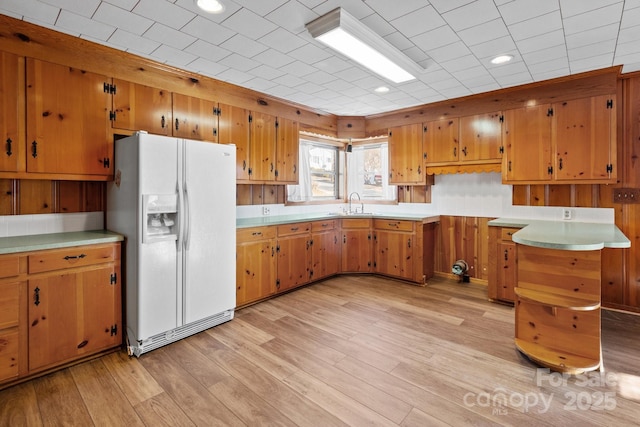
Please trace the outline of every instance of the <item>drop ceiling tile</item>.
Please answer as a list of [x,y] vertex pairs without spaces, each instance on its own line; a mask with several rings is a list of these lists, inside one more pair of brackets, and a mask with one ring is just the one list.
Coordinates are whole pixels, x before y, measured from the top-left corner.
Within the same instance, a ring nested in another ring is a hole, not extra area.
[[[444,20],[432,6],[428,5],[410,14],[407,14],[391,21],[392,25],[403,33],[405,36],[410,38],[417,35],[442,26],[446,24]],[[396,7],[399,2],[392,2],[384,1],[384,3],[388,4],[392,7]]]
[[439,48],[427,51],[430,57],[436,61],[442,64],[444,62],[456,59],[471,54],[468,48],[463,42],[459,41]]
[[472,84],[468,84],[467,86],[470,91],[475,94],[476,94],[497,90],[503,88],[495,81],[493,82],[488,82],[490,83],[476,85]]
[[160,43],[134,34],[121,29],[117,29],[108,40],[108,42],[125,50],[132,51],[148,55],[160,46]]
[[249,71],[249,73],[257,77],[263,78],[267,80],[272,80],[281,76],[285,74],[283,71],[276,69],[266,65],[261,65]]
[[362,88],[355,86],[352,87],[347,89],[346,89],[342,92],[344,96],[349,97],[360,97],[369,94],[369,91],[366,90]]
[[621,0],[582,0],[578,1],[572,0],[560,0],[560,5],[563,17],[566,18],[603,8],[619,3],[621,9],[623,1]]
[[105,2],[102,2],[93,17],[97,21],[107,24],[114,25],[118,28],[122,29],[134,34],[141,35],[153,24],[153,21]]
[[102,3],[107,3],[124,9],[130,11],[133,9],[138,2],[138,0],[103,0]]
[[335,72],[336,77],[340,78],[348,82],[354,82],[358,80],[366,77],[370,75],[370,73],[357,66],[353,66],[347,69]]
[[234,69],[228,69],[216,75],[218,79],[223,80],[230,83],[243,86],[247,82],[255,77],[251,75]]
[[294,61],[294,58],[279,52],[273,49],[269,49],[251,58],[266,65],[267,65],[277,69],[285,66],[290,63]]
[[512,54],[515,56],[519,56],[516,51],[517,49],[515,44],[509,35],[469,47],[470,51],[479,59],[492,58],[498,55],[507,53]]
[[6,10],[1,7],[1,4],[0,6],[0,14],[2,14],[6,16],[11,17],[15,19],[22,20],[23,16],[22,14],[11,12],[13,11]]
[[479,44],[504,37],[509,36],[509,32],[501,19],[496,19],[458,32],[458,36],[470,47]]
[[460,41],[460,39],[456,33],[447,25],[435,29],[424,33],[423,33],[411,38],[411,41],[421,48],[424,51],[428,54],[432,50]]
[[337,92],[341,92],[354,87],[354,84],[345,81],[340,79],[335,79],[335,80],[323,84],[323,86],[330,90],[336,91]]
[[56,27],[61,27],[81,34],[85,34],[94,38],[106,41],[114,32],[116,28],[110,25],[104,24],[70,12],[62,9],[56,22]]
[[244,84],[247,88],[259,91],[264,93],[268,91],[272,87],[276,86],[276,84],[269,80],[259,77],[255,77]]
[[636,26],[640,23],[640,6],[633,9],[629,9],[624,11],[620,25],[621,28],[626,28]]
[[22,17],[23,16],[27,17],[31,20],[38,21],[52,25],[56,20],[60,11],[59,8],[41,2],[36,0],[3,0],[0,4],[0,9],[11,11],[13,11]]
[[282,76],[274,79],[273,80],[274,82],[278,84],[294,88],[307,82],[303,79],[292,75],[286,74]]
[[292,57],[308,64],[313,64],[319,61],[322,61],[332,56],[332,51],[324,49],[313,44],[307,44],[288,53],[288,55]]
[[434,71],[428,71],[419,75],[419,79],[425,83],[429,84],[435,82],[451,79],[451,74],[445,69],[442,68]]
[[567,47],[569,50],[606,41],[612,42],[615,49],[616,40],[618,37],[618,23],[591,29],[570,35],[566,37]]
[[234,0],[235,3],[237,3],[243,7],[248,9],[257,14],[263,16],[273,11],[287,2],[289,0],[262,0],[258,1],[252,0]]
[[181,29],[181,32],[206,41],[213,44],[218,45],[232,37],[236,33],[212,21],[200,16],[197,16]]
[[[633,54],[638,52],[638,48],[637,41],[636,42],[632,42],[622,43],[618,44],[616,51],[616,56],[624,56]],[[640,29],[640,27],[637,28]]]
[[498,83],[501,87],[510,87],[529,83],[534,82],[529,72],[526,72],[508,75],[503,76],[496,79]]
[[430,58],[423,50],[412,44],[412,46],[408,49],[403,50],[402,53],[406,55],[410,59],[418,64],[422,68],[428,68],[428,64],[430,60]]
[[220,63],[235,70],[238,70],[242,72],[246,72],[250,70],[259,66],[259,62],[245,57],[241,55],[236,53],[232,53],[232,54],[220,60]]
[[497,65],[491,64],[493,66],[487,68],[490,73],[497,79],[508,76],[516,74],[521,74],[526,73],[528,76],[528,70],[525,63],[521,60],[516,60],[515,58],[510,62],[505,64],[501,64]]
[[194,13],[167,1],[147,0],[140,0],[135,7],[132,12],[156,21],[177,30],[181,28],[196,16]]
[[317,62],[313,64],[316,68],[323,70],[329,73],[333,73],[347,69],[353,66],[351,63],[345,60],[341,59],[336,56],[332,56]]
[[565,46],[561,45],[533,52],[521,55],[524,59],[529,65],[543,63],[552,60],[560,58],[567,58],[567,52]]
[[373,13],[359,20],[364,24],[364,25],[380,36],[384,37],[394,32],[398,31],[398,29],[392,25],[378,14],[377,13]]
[[320,16],[325,14],[338,7],[341,7],[354,17],[360,20],[376,12],[367,4],[369,3],[362,0],[327,0],[312,9]]
[[322,70],[317,70],[305,76],[305,79],[313,83],[324,85],[332,81],[336,80],[335,76]]
[[406,15],[423,7],[425,3],[424,0],[404,0],[400,2],[399,1],[377,0],[366,0],[367,5],[388,21],[393,21],[393,20]]
[[319,15],[297,1],[293,0],[286,3],[272,12],[265,16],[266,19],[275,24],[297,35],[306,32],[305,24],[319,17]]
[[618,3],[613,5],[567,18],[566,17],[563,21],[566,36],[609,24],[618,23],[622,14],[622,3]]
[[577,48],[571,49],[568,51],[569,59],[570,61],[574,61],[589,58],[594,56],[605,55],[609,55],[612,59],[616,48],[616,40],[606,40],[601,42]]
[[305,93],[309,94],[313,94],[319,92],[323,90],[327,90],[322,86],[314,83],[309,82],[305,82],[305,83],[296,86],[296,89]]
[[227,19],[241,9],[240,5],[230,0],[223,0],[225,7],[223,13],[213,14],[205,12],[197,6],[195,0],[164,0],[174,3],[174,4],[199,16],[207,19],[213,22],[220,23]]
[[440,91],[441,94],[448,98],[456,98],[471,95],[472,93],[469,89],[463,86],[457,86]]
[[625,0],[625,4],[624,9],[627,10],[628,10],[640,7],[640,0]]
[[640,40],[640,25],[633,27],[627,27],[620,30],[619,34],[618,43],[626,43]]
[[293,88],[279,84],[269,89],[269,93],[273,95],[274,96],[280,97],[284,99],[285,98],[286,98],[297,91]]
[[171,46],[178,49],[184,49],[196,40],[195,38],[191,36],[178,31],[159,23],[155,23],[142,35],[145,37],[163,44]]
[[565,43],[564,33],[562,29],[559,29],[554,31],[536,36],[520,40],[516,42],[517,47],[520,53],[523,54],[537,51],[551,47],[561,45]]
[[100,4],[100,0],[41,0],[42,2],[68,11],[68,12],[88,18],[91,18]]
[[475,56],[470,54],[445,62],[440,62],[444,69],[455,75],[456,73],[478,67],[485,69],[483,67]]
[[282,28],[279,28],[274,31],[266,35],[258,40],[260,43],[277,50],[283,53],[287,53],[301,47],[307,43],[307,41]]
[[550,13],[515,24],[509,26],[509,31],[516,42],[525,39],[558,30],[563,28],[562,23],[561,16],[559,11],[555,11]]
[[554,76],[562,75],[563,72],[565,76],[570,74],[569,67],[569,63],[566,57],[560,58],[552,59],[548,61],[542,62],[535,64],[528,64],[528,68],[534,79],[538,80],[540,75],[554,74]]
[[430,0],[430,2],[439,13],[444,13],[471,3],[476,0]]
[[298,77],[303,77],[308,75],[318,70],[313,66],[309,65],[300,61],[294,61],[283,68],[285,68],[287,72],[292,74]]
[[604,54],[576,60],[572,60],[569,62],[572,73],[584,72],[590,70],[603,68],[613,66],[613,54]]
[[400,51],[416,46],[400,32],[396,31],[388,35],[383,38],[398,50]]
[[640,70],[640,53],[635,53],[627,55],[616,56],[614,64],[618,65],[619,64],[624,64],[622,72],[628,73]]
[[520,22],[555,11],[559,10],[558,0],[536,0],[534,3],[530,0],[518,0],[514,1],[511,1],[499,6],[499,10],[506,25],[511,25]]
[[160,62],[166,63],[172,65],[172,66],[183,67],[187,65],[198,57],[187,52],[182,51],[166,45],[162,45],[155,50],[151,54],[151,56]]
[[229,68],[223,65],[218,62],[211,61],[203,58],[197,58],[189,65],[190,69],[191,69],[204,75],[209,76],[215,78],[219,75],[224,71]]
[[248,37],[251,39],[256,40],[275,30],[277,28],[275,24],[264,18],[246,9],[243,8],[225,20],[221,25]]
[[186,48],[185,51],[200,57],[206,58],[211,61],[218,61],[230,55],[232,52],[210,43],[200,39],[198,39],[193,43]]
[[430,87],[442,94],[445,90],[461,86],[461,83],[456,79],[452,77],[448,79],[436,82],[430,83]]
[[246,57],[251,58],[268,49],[265,45],[250,39],[240,34],[236,34],[219,45],[220,47]]
[[442,15],[446,22],[451,26],[453,30],[458,31],[500,18],[500,15],[493,0],[478,0],[476,1],[447,12]]

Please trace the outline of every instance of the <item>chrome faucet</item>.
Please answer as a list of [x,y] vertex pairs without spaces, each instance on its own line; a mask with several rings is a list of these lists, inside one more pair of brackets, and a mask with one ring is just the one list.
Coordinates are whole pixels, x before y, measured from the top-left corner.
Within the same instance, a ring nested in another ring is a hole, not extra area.
[[[352,192],[349,197],[349,213],[352,213],[352,200],[354,195],[356,195],[357,196],[359,201],[360,201],[361,207],[361,213],[364,213],[364,205],[358,192]],[[357,212],[357,207],[355,212],[356,214]]]

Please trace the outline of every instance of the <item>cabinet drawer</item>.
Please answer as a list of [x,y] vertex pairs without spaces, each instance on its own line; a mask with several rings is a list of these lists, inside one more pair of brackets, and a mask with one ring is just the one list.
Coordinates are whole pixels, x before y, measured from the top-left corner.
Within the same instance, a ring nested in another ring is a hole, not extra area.
[[367,218],[355,218],[351,219],[343,219],[342,222],[342,228],[370,228],[371,224],[371,219]]
[[504,241],[512,241],[512,235],[516,232],[520,230],[520,228],[501,228],[501,239]]
[[108,246],[93,246],[74,247],[56,250],[39,252],[29,255],[28,262],[28,270],[30,274],[48,271],[78,267],[114,261],[115,257],[115,246],[112,245]]
[[374,228],[377,229],[386,230],[409,231],[413,231],[414,221],[403,220],[383,219],[374,219]]
[[311,223],[296,223],[292,224],[281,225],[277,227],[277,233],[278,237],[283,236],[299,234],[307,233],[311,231]]
[[0,278],[11,277],[19,275],[19,256],[15,256],[0,256]]
[[[12,282],[10,283],[4,283],[0,284],[0,330],[18,325],[19,315],[19,282]],[[0,343],[0,354],[2,351],[2,346]]]
[[312,232],[317,232],[329,230],[334,230],[336,227],[336,221],[334,220],[329,220],[325,221],[317,221],[312,223]]
[[271,239],[275,238],[276,234],[276,227],[255,227],[253,228],[249,228],[237,229],[236,235],[237,243],[257,241]]

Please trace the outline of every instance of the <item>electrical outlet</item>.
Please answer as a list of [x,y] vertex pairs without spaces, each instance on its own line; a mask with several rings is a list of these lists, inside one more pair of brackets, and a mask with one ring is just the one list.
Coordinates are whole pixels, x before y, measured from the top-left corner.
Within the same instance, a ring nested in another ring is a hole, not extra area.
[[263,211],[263,215],[270,215],[270,208],[267,206],[263,206],[262,213]]
[[570,209],[562,209],[562,219],[565,220],[571,220],[572,218],[572,210]]

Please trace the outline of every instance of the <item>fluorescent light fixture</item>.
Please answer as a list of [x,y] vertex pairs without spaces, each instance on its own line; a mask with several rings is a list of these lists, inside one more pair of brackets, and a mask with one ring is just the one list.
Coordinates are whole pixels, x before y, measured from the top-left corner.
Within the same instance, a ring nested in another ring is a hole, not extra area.
[[196,0],[196,3],[199,8],[206,12],[215,14],[224,12],[224,5],[220,1],[216,0]]
[[502,64],[511,61],[513,58],[513,56],[511,55],[501,55],[493,58],[491,61],[492,64]]
[[379,35],[365,26],[357,19],[349,14],[341,8],[337,8],[305,25],[307,29],[314,38],[335,50],[350,58],[394,83],[400,83],[415,79],[417,74],[423,69]]

